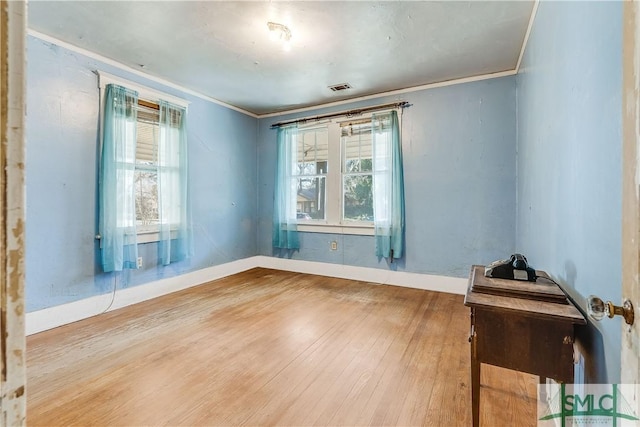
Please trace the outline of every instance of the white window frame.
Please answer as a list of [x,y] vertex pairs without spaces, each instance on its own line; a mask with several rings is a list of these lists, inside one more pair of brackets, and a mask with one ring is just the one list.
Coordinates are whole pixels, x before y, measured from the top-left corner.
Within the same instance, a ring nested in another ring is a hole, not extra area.
[[[373,222],[343,221],[342,217],[344,196],[343,191],[342,170],[343,166],[341,133],[340,124],[354,120],[370,119],[373,115],[392,111],[395,109],[389,109],[370,113],[366,113],[354,118],[339,117],[320,124],[316,122],[305,126],[299,126],[299,130],[308,130],[320,127],[326,126],[328,133],[328,162],[326,184],[326,199],[325,220],[305,220],[301,219],[297,221],[297,230],[303,232],[360,235],[367,235],[371,236],[375,234]],[[398,115],[400,133],[402,128],[401,119],[401,114]]]
[[[115,84],[138,92],[138,98],[152,102],[157,102],[161,100],[166,101],[184,108],[187,110],[190,102],[181,98],[170,95],[122,78],[113,75],[102,71],[97,71],[100,96],[100,127],[99,132],[101,146],[103,142],[103,133],[102,126],[104,119],[104,112],[105,94],[106,86],[110,84]],[[157,242],[160,240],[159,225],[149,225],[136,227],[137,243],[148,243]],[[177,233],[172,225],[171,234],[171,238],[177,238]]]

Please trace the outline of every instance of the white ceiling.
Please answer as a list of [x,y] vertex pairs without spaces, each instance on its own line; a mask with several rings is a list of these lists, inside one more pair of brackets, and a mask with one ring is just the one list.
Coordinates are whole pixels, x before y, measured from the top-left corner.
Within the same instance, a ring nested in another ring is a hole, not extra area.
[[[29,1],[29,28],[253,113],[265,114],[450,80],[516,69],[534,1],[454,1],[336,2],[162,1]],[[291,50],[285,53],[279,43],[269,40],[268,20],[287,24],[293,33]],[[354,88],[343,92],[332,92],[327,86],[347,82]]]

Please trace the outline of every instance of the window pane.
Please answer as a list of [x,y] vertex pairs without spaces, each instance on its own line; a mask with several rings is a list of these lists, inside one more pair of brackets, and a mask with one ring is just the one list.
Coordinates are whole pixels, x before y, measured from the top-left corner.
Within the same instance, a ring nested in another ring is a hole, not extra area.
[[372,185],[372,175],[368,174],[364,175],[352,175],[344,176],[343,187],[344,201],[343,199],[344,211],[344,215],[343,219],[354,221],[373,221],[373,208]]
[[346,159],[345,164],[345,173],[362,172],[372,172],[372,158],[356,158],[354,159]]
[[159,223],[158,204],[157,179],[157,173],[141,170],[135,170],[135,189],[136,221],[137,225],[151,225]]
[[341,133],[344,164],[343,173],[358,172],[368,172],[372,171],[372,151],[371,124],[369,122],[356,125],[349,125],[343,127]]
[[298,169],[297,174],[302,175],[309,175],[326,174],[327,170],[328,150],[328,132],[326,127],[314,129],[304,130],[298,131],[297,144],[297,153]]
[[153,122],[146,120],[142,120],[140,116],[143,112],[139,112],[139,115],[137,123],[136,157],[136,163],[141,164],[155,164],[157,161],[157,146],[159,126],[157,122]]
[[136,159],[136,169],[134,174],[136,223],[138,226],[159,225],[158,186],[158,177],[156,169],[158,162],[158,142],[159,136],[158,111],[139,105],[137,120]]
[[297,182],[298,186],[297,191],[297,218],[303,220],[325,220],[326,184],[326,177],[310,177],[308,178],[298,178]]

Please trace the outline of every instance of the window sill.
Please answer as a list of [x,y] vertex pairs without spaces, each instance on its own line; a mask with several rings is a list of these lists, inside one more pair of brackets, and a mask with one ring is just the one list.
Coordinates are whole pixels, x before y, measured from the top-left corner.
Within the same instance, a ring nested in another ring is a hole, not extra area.
[[328,224],[305,222],[298,222],[297,226],[298,232],[324,233],[354,235],[364,235],[373,236],[375,233],[373,224]]
[[[137,244],[154,243],[160,241],[160,235],[159,231],[144,231],[142,232],[138,232],[136,240]],[[177,230],[171,230],[171,239],[175,239],[177,236]]]

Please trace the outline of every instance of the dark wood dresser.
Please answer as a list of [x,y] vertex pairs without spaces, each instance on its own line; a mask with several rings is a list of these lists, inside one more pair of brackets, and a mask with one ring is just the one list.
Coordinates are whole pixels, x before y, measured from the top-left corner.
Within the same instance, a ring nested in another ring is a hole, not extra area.
[[572,383],[574,378],[573,347],[575,326],[586,324],[584,316],[568,299],[560,287],[550,279],[545,272],[537,271],[538,281],[532,282],[489,278],[484,276],[484,266],[475,265],[471,267],[468,289],[463,303],[471,309],[471,330],[469,339],[471,344],[471,383],[473,427],[479,427],[480,365],[484,363],[540,376],[540,383],[546,382],[547,377],[563,383]]

